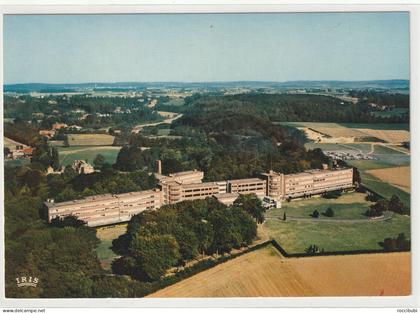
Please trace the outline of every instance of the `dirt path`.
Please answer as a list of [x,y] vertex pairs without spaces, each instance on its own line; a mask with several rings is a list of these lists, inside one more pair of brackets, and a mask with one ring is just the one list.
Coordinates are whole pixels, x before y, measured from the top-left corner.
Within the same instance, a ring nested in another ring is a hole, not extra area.
[[367,154],[369,155],[374,153],[375,148],[375,144],[372,143],[371,145],[371,149]]
[[[327,222],[346,223],[350,222],[355,223],[353,222],[360,223],[365,223],[383,221],[389,220],[393,218],[394,214],[393,212],[387,211],[388,212],[384,212],[384,215],[380,217],[374,218],[355,219],[335,218],[327,219],[329,218],[317,218],[295,217],[287,217],[286,221],[284,222],[290,221],[294,221],[315,222]],[[271,219],[283,221],[283,217],[266,217],[267,220]]]

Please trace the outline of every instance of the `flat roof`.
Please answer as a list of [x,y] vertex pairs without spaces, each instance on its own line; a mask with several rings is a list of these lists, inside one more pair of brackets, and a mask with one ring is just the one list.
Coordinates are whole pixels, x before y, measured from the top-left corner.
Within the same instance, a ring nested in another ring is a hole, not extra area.
[[265,180],[258,178],[246,178],[244,179],[228,180],[228,182],[233,183],[244,183],[261,182],[265,182]]
[[301,177],[310,176],[314,173],[304,172],[301,172],[299,173],[286,174],[285,176],[286,178],[291,177]]
[[181,184],[183,188],[188,188],[203,187],[210,186],[219,188],[218,187],[220,186],[213,182],[205,182],[201,183],[193,183],[185,184]]
[[154,189],[150,189],[148,190],[138,191],[119,194],[104,194],[84,197],[84,198],[74,200],[59,202],[45,202],[45,203],[48,208],[66,206],[66,205],[81,204],[89,202],[90,202],[115,199],[128,197],[133,196],[149,193],[157,191]]
[[200,173],[204,174],[204,172],[196,170],[192,170],[190,171],[186,171],[174,173],[169,174],[168,177],[177,177],[184,176],[197,173]]
[[235,198],[239,197],[240,194],[238,193],[221,193],[223,194],[218,194],[212,195],[218,199],[226,199]]

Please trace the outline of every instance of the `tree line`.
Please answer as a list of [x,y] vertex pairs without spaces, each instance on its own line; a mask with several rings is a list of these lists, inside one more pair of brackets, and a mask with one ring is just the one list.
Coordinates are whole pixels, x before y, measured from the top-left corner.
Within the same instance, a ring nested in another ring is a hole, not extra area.
[[[112,267],[114,273],[128,275],[140,281],[158,281],[172,267],[182,265],[200,255],[206,255],[221,254],[229,252],[233,249],[249,245],[255,239],[257,230],[256,221],[261,221],[263,210],[260,200],[255,196],[251,195],[241,197],[233,206],[227,207],[213,198],[208,198],[204,200],[184,201],[176,204],[163,206],[159,210],[153,211],[148,210],[132,217],[128,225],[127,232],[114,240],[112,245],[114,252],[122,256],[113,262]],[[253,205],[255,201],[261,211],[257,211]]]
[[[272,121],[279,122],[309,122],[376,123],[408,123],[408,116],[402,116],[381,117],[371,114],[375,109],[368,105],[368,102],[364,101],[353,103],[347,102],[332,96],[317,95],[309,94],[241,94],[229,96],[196,96],[189,101],[185,100],[185,105],[184,112],[200,112],[215,111],[219,110],[233,112],[245,112],[249,114],[257,115]],[[381,99],[386,99],[395,105],[397,102],[401,106],[408,107],[408,95],[396,95],[380,94]]]

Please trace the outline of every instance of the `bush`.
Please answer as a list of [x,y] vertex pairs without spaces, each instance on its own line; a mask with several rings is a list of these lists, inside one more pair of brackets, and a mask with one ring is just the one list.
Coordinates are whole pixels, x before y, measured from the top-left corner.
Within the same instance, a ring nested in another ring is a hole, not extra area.
[[380,201],[380,197],[377,195],[373,193],[368,193],[365,198],[368,201],[373,202],[377,202],[379,199]]
[[316,210],[315,209],[311,215],[311,217],[316,218],[320,217],[319,216],[319,212]]
[[324,249],[320,250],[318,246],[314,244],[315,245],[311,245],[306,249],[305,250],[306,253],[311,255],[316,254],[322,252],[324,252]]
[[342,194],[343,193],[339,190],[335,190],[337,191],[330,191],[323,194],[322,197],[328,199],[335,199],[339,198]]
[[334,210],[333,212],[332,208],[329,207],[324,213],[323,215],[327,217],[333,217],[334,215]]
[[404,233],[400,233],[396,238],[385,238],[383,242],[379,244],[382,246],[385,251],[409,251],[410,249],[411,244],[410,240],[406,239]]

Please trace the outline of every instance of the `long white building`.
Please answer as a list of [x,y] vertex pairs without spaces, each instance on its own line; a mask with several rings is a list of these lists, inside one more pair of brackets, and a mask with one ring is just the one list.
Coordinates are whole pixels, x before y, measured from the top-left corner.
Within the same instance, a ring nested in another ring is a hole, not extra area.
[[113,195],[109,194],[88,197],[78,200],[57,203],[47,202],[49,221],[56,217],[62,217],[73,215],[86,222],[90,226],[99,226],[129,221],[132,216],[146,210],[157,209],[163,205],[176,203],[180,201],[202,199],[213,196],[224,204],[231,204],[241,194],[254,194],[261,198],[267,196],[278,201],[320,194],[330,191],[348,189],[353,188],[353,168],[348,168],[329,170],[311,170],[294,174],[284,174],[271,171],[261,174],[261,178],[251,178],[212,182],[202,182],[205,173],[196,170],[171,174],[166,176],[159,173],[155,175],[159,181],[157,189]]
[[51,202],[46,202],[48,209],[48,216],[49,222],[56,217],[63,217],[72,215],[86,222],[88,226],[98,226],[112,224],[129,221],[132,216],[148,209],[157,209],[163,205],[162,192],[158,189],[118,194],[116,195],[106,194],[86,197],[82,199],[57,203]]

